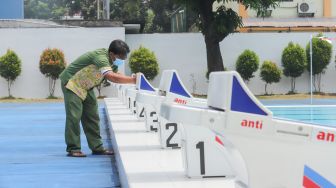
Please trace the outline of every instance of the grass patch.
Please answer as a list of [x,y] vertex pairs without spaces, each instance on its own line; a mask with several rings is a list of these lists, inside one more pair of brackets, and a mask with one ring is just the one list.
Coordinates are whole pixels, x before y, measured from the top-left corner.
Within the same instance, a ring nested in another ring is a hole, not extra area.
[[[290,94],[272,95],[257,95],[256,97],[259,99],[268,99],[272,100],[281,99],[305,99],[310,98],[310,94],[309,93],[307,94],[298,93],[296,94]],[[334,93],[315,93],[317,94],[313,94],[313,98],[317,98],[321,99],[326,98],[324,99],[331,98],[336,98],[336,94]]]
[[[288,94],[275,94],[261,95],[257,95],[255,96],[259,99],[267,99],[271,100],[284,99],[305,99],[310,98],[310,94],[308,93],[295,93],[291,94],[287,93]],[[313,94],[313,98],[326,99],[330,98],[333,99],[335,98],[336,100],[336,93],[323,93],[319,92],[321,93],[315,93]],[[201,98],[206,99],[207,97],[207,95],[192,94],[193,96],[197,98]]]
[[59,99],[59,98],[51,95],[46,98],[47,99]]
[[63,102],[63,99],[62,98],[52,99],[29,99],[17,98],[11,99],[5,98],[1,98],[0,101],[0,103],[35,103],[52,102]]
[[[29,99],[19,98],[9,99],[5,97],[4,98],[0,98],[0,103],[43,103],[58,102],[62,102],[64,101],[63,98],[47,99]],[[100,101],[103,99],[98,99],[98,101]]]
[[16,98],[10,95],[10,96],[5,97],[1,98],[0,99],[1,100],[11,100],[16,99]]
[[207,97],[207,95],[193,94],[192,93],[193,97],[197,98],[201,98],[206,99]]

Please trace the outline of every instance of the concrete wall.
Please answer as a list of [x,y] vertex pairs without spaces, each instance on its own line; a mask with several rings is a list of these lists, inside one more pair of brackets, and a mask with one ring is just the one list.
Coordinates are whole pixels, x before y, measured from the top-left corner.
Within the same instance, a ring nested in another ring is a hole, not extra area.
[[336,17],[336,2],[333,0],[331,0],[331,17]]
[[[188,34],[155,34],[133,35],[126,35],[126,40],[132,49],[135,49],[142,45],[154,51],[158,59],[160,66],[160,72],[165,69],[176,69],[190,92],[201,94],[206,94],[207,88],[207,82],[205,75],[207,69],[206,64],[206,54],[204,41],[202,35],[198,33]],[[225,67],[229,70],[235,70],[235,62],[239,55],[246,49],[250,49],[256,52],[259,56],[261,63],[266,60],[272,60],[281,66],[281,56],[283,49],[287,46],[290,41],[297,43],[305,47],[309,40],[311,33],[242,33],[240,34],[232,34],[222,41],[220,45]],[[331,62],[322,78],[322,91],[332,93],[336,93],[336,88],[334,84],[336,80],[336,73],[334,59],[334,53]],[[268,91],[272,93],[287,93],[290,88],[290,78],[282,77],[280,83],[270,85]],[[249,88],[256,94],[264,94],[264,82],[260,79],[258,70],[248,84]],[[302,92],[309,92],[310,86],[309,75],[307,71],[297,79],[296,86],[297,91]],[[158,86],[160,74],[152,81],[153,85]],[[326,33],[325,35],[332,38],[336,37],[335,33]],[[192,87],[195,80],[196,84],[196,89]],[[129,72],[128,67],[125,72]],[[193,73],[194,79],[191,78]]]
[[[100,28],[96,29],[72,28],[64,28],[62,29],[0,29],[0,55],[4,55],[8,48],[14,49],[22,60],[22,73],[15,82],[12,88],[12,94],[17,97],[30,98],[44,98],[48,96],[48,80],[40,73],[38,63],[41,52],[46,48],[59,48],[64,51],[67,62],[69,63],[83,53],[87,51],[108,46],[111,40],[118,38],[126,40],[132,50],[137,48],[142,45],[154,51],[158,59],[160,70],[160,74],[152,82],[154,86],[158,86],[162,70],[169,69],[176,69],[190,92],[200,94],[206,94],[208,84],[205,75],[207,70],[205,45],[202,34],[198,33],[160,34],[134,34],[125,36],[123,28]],[[246,49],[250,49],[254,51],[259,55],[261,63],[266,60],[271,60],[281,66],[281,53],[290,41],[298,43],[302,46],[306,46],[310,38],[311,33],[237,33],[229,36],[220,43],[224,64],[229,70],[234,70],[237,57]],[[335,81],[336,81],[335,59],[333,54],[331,62],[322,78],[322,91],[332,93],[336,93]],[[269,92],[276,94],[279,93],[287,93],[290,88],[290,78],[282,77],[280,83],[269,85]],[[254,94],[264,94],[264,82],[259,78],[259,70],[247,85]],[[297,91],[305,93],[309,92],[310,86],[309,75],[306,71],[302,76],[297,79],[296,87]],[[0,97],[7,96],[7,88],[6,81],[0,77]],[[56,96],[62,96],[58,80],[56,91]],[[112,92],[110,88],[105,88],[104,95],[111,96]],[[332,38],[336,38],[336,33],[325,33],[325,35]],[[127,62],[126,64],[126,74],[130,73]]]
[[[207,85],[205,76],[207,68],[206,64],[206,60],[205,47],[204,40],[202,35],[198,33],[189,33],[187,34],[143,34],[139,35],[135,34],[130,35],[126,35],[126,41],[129,45],[132,50],[139,48],[141,44],[142,45],[147,48],[151,49],[155,54],[157,56],[160,68],[160,74],[152,81],[153,85],[157,87],[159,83],[161,76],[161,71],[168,69],[175,69],[178,71],[181,78],[188,87],[189,91],[193,93],[192,84],[194,82],[196,82],[197,91],[193,92],[201,93],[205,93],[207,89]],[[128,65],[126,65],[126,73],[129,73]],[[195,79],[192,82],[192,74],[193,74]]]
[[[234,70],[234,64],[238,56],[246,49],[250,49],[256,52],[259,56],[261,63],[266,60],[271,60],[275,62],[281,67],[281,55],[283,50],[288,44],[291,41],[298,43],[305,48],[310,38],[311,33],[275,33],[271,34],[259,33],[248,34],[234,34],[225,39],[221,44],[221,48],[224,61],[229,70]],[[322,78],[322,91],[332,93],[336,93],[336,88],[333,83],[336,81],[336,73],[334,60],[335,54],[335,45],[334,47],[331,62]],[[290,79],[283,76],[279,84],[272,84],[269,88],[272,93],[287,93],[290,88]],[[305,93],[310,91],[309,73],[306,70],[303,75],[297,79],[296,86],[297,91]],[[255,74],[256,76],[248,84],[249,88],[256,94],[260,94],[264,93],[264,82],[260,81],[259,71]],[[331,38],[336,37],[335,33],[325,33],[325,35]]]
[[[67,63],[71,63],[76,58],[85,52],[99,48],[107,48],[113,39],[120,39],[125,40],[125,32],[124,28],[120,27],[118,28],[87,28],[47,29],[0,29],[0,55],[5,54],[7,49],[9,48],[15,51],[22,60],[22,73],[17,79],[12,87],[12,93],[15,97],[32,98],[45,98],[49,95],[48,86],[48,79],[41,74],[39,70],[39,59],[43,50],[49,47],[63,49]],[[7,83],[4,79],[0,77],[0,97],[7,96]],[[62,94],[59,86],[60,82],[58,80],[55,95],[58,96],[62,96]],[[109,90],[103,93],[110,95],[111,91]]]
[[0,19],[23,19],[24,17],[24,4],[23,0],[0,0]]

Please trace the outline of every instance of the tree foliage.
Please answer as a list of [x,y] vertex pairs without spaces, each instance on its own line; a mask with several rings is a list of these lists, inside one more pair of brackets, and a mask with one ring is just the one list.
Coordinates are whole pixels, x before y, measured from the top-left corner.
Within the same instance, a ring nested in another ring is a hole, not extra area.
[[176,6],[172,0],[154,0],[156,1],[150,0],[132,0],[128,1],[120,0],[111,0],[110,5],[111,13],[110,15],[111,19],[123,21],[125,23],[141,23],[141,32],[151,33],[156,32],[171,32],[170,15],[174,10]]
[[66,0],[25,0],[25,5],[24,10],[25,14],[25,18],[38,19],[59,19],[59,17],[64,15],[67,11],[68,10],[66,6],[67,3]]
[[110,3],[110,19],[115,20],[117,20],[121,21],[125,23],[138,23],[141,25],[140,32],[142,32],[145,26],[147,14],[148,6],[148,2],[145,0],[131,0],[127,1],[123,0],[111,0]]
[[11,97],[12,97],[11,92],[11,87],[13,83],[16,79],[21,73],[21,61],[17,54],[13,51],[9,49],[8,49],[6,54],[4,56],[0,57],[0,76],[4,78],[7,82],[8,90],[8,96]]
[[238,58],[236,62],[236,70],[241,76],[244,80],[244,81],[248,81],[255,76],[252,74],[257,71],[259,66],[259,58],[256,53],[250,50],[245,50]]
[[146,48],[142,46],[140,46],[140,48],[132,52],[129,59],[129,64],[130,68],[133,73],[142,72],[148,80],[153,80],[157,75],[159,71],[159,68],[157,60],[155,55],[154,52],[153,52]]
[[[265,16],[269,7],[276,8],[278,0],[176,0],[176,2],[188,8],[188,11],[192,11],[199,16],[198,25],[204,36],[206,46],[207,56],[207,67],[210,72],[215,71],[223,71],[224,67],[219,45],[219,41],[220,42],[231,33],[235,32],[237,28],[242,26],[242,18],[232,9],[226,6],[228,2],[233,2],[242,3],[245,7],[255,9],[258,15]],[[220,4],[217,9],[213,10],[214,1]]]
[[97,4],[95,0],[81,0],[80,3],[80,12],[81,12],[84,19],[85,20],[93,20],[97,19]]
[[267,96],[267,85],[269,84],[276,83],[280,81],[282,72],[274,62],[270,61],[264,61],[261,67],[260,78],[261,76],[262,80],[266,82],[265,85],[265,93]]
[[306,67],[307,60],[306,55],[304,50],[299,44],[295,44],[292,42],[290,42],[287,47],[283,50],[282,55],[282,66],[284,67],[283,74],[288,77],[291,77],[291,89],[289,93],[295,93],[295,81],[297,77],[301,76],[304,71]]
[[151,27],[146,31],[149,32],[171,32],[171,20],[170,15],[174,10],[176,6],[175,5],[173,1],[161,0],[153,0],[148,2],[148,9],[153,11],[153,15],[154,15],[152,22],[152,24],[148,22],[145,23],[147,24],[151,24]]
[[50,96],[48,97],[53,97],[54,95],[56,81],[63,70],[65,69],[66,65],[65,58],[63,52],[60,50],[55,48],[53,49],[47,48],[49,49],[44,50],[41,55],[40,58],[39,67],[42,74],[49,78],[49,90]]
[[[313,72],[312,70],[313,78],[313,85],[315,89],[315,92],[321,92],[321,77],[331,60],[332,54],[332,45],[328,42],[324,40],[322,40],[322,34],[318,35],[312,39],[312,66]],[[308,43],[306,47],[307,63],[307,69],[310,73],[310,43]]]

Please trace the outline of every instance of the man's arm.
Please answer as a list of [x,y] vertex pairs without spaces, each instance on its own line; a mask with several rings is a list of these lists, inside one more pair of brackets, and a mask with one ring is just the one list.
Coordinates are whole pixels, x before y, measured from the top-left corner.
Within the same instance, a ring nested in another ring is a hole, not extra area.
[[116,83],[131,83],[135,84],[136,82],[136,77],[132,77],[126,76],[122,74],[118,73],[115,73],[111,71],[110,71],[105,74],[104,75],[105,78],[110,81]]

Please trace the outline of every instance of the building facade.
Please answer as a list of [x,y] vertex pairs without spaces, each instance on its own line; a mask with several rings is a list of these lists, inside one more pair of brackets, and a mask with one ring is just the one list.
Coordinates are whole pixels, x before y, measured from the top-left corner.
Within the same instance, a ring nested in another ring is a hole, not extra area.
[[[284,0],[280,2],[278,7],[274,9],[269,9],[270,17],[275,18],[297,18],[302,17],[325,18],[336,18],[336,0]],[[244,6],[235,2],[230,2],[226,5],[237,12],[244,18],[254,18],[258,16],[255,10],[249,8],[246,10]],[[215,10],[218,5],[219,4],[215,4],[214,6]]]
[[24,17],[24,0],[0,0],[0,19],[23,19]]

